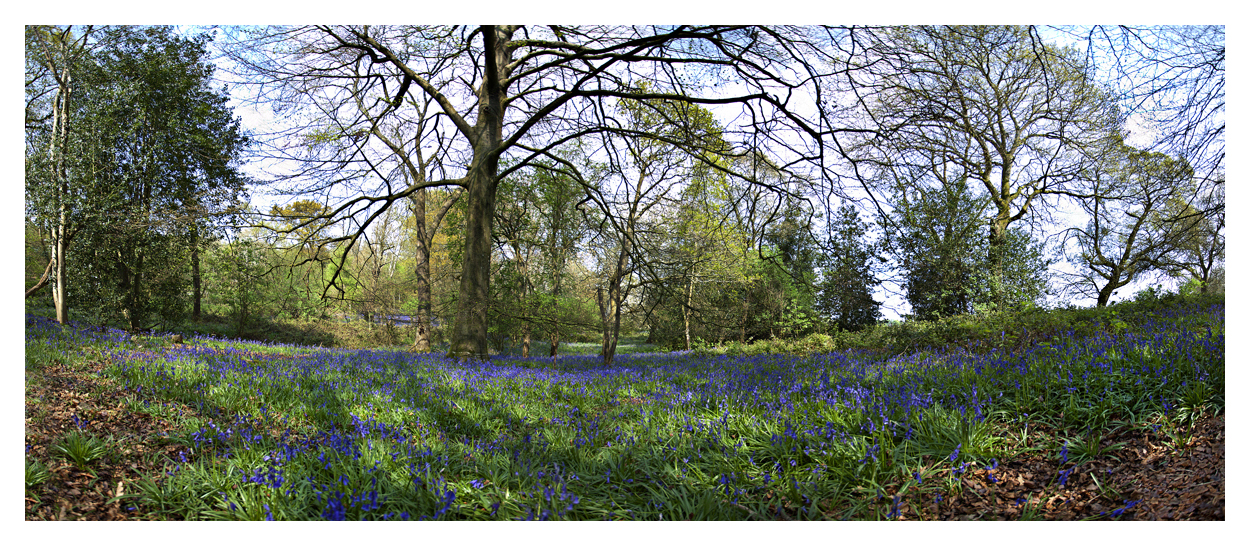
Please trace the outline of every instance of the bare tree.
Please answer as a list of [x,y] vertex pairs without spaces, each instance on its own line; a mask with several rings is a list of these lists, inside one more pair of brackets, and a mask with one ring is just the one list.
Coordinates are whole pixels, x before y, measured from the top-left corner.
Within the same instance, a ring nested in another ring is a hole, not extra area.
[[1225,233],[1224,186],[1222,181],[1195,195],[1192,188],[1201,184],[1180,187],[1181,196],[1170,199],[1166,206],[1164,217],[1173,220],[1165,226],[1171,241],[1171,251],[1161,256],[1158,267],[1174,278],[1188,278],[1200,283],[1202,293],[1209,293],[1216,284],[1219,271],[1224,266],[1225,250]]
[[1183,160],[1194,168],[1194,178],[1185,182],[1183,191],[1167,205],[1171,228],[1183,241],[1174,243],[1172,251],[1162,256],[1159,267],[1174,276],[1188,275],[1202,282],[1204,292],[1223,259],[1225,123],[1225,28],[1219,24],[1198,26],[1117,26],[1063,27],[1054,30],[1084,45],[1087,61],[1114,92],[1123,115],[1130,121],[1131,137],[1136,146]]
[[[297,129],[274,141],[281,150],[300,150],[300,165],[301,192],[337,193],[344,200],[330,215],[351,225],[342,241],[352,245],[381,210],[424,187],[451,186],[463,188],[467,209],[464,256],[450,354],[461,357],[486,358],[492,230],[500,179],[544,159],[560,163],[553,151],[566,143],[587,135],[630,134],[636,130],[612,121],[608,100],[642,101],[655,99],[705,105],[734,120],[728,130],[747,149],[770,150],[785,170],[817,169],[809,179],[832,181],[832,167],[822,163],[825,147],[836,134],[819,114],[822,81],[842,69],[827,47],[837,32],[821,28],[694,27],[531,27],[486,25],[478,27],[313,27],[265,30],[239,43],[234,59],[255,78],[258,98],[284,104],[318,103],[317,114],[335,120],[324,132]],[[409,177],[404,185],[392,185],[383,164],[403,160],[420,149],[429,162],[422,177]],[[382,143],[379,128],[408,119],[403,151]],[[670,136],[665,138],[696,157],[702,153],[697,144],[682,144]],[[316,148],[328,140],[339,145],[337,154],[326,154]],[[361,184],[367,171],[374,171],[372,187]],[[346,115],[346,104],[367,113]],[[636,92],[643,82],[651,85],[649,92]],[[344,174],[346,165],[367,165]]]

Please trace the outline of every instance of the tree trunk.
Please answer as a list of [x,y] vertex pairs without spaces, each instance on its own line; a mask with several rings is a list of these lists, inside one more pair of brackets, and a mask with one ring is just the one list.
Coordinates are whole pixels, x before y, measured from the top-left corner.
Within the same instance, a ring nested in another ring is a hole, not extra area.
[[49,283],[55,262],[54,260],[50,260],[44,272],[37,282],[30,288],[25,291],[25,298],[28,298],[35,294]]
[[[449,354],[452,358],[483,360],[488,359],[488,341],[487,314],[489,303],[489,283],[492,250],[491,239],[497,184],[496,172],[497,164],[493,159],[488,159],[489,165],[476,165],[470,179],[467,195],[468,212],[466,222],[462,270],[455,325]],[[480,150],[477,156],[488,155]]]
[[1113,283],[1108,283],[1099,291],[1097,303],[1097,307],[1103,307],[1107,306],[1114,290]]
[[196,322],[200,322],[201,317],[202,285],[200,264],[198,226],[193,223],[192,228],[191,260],[192,276],[193,306],[191,319]]
[[423,188],[416,191],[411,202],[417,241],[416,250],[416,287],[418,302],[417,315],[414,324],[415,332],[413,344],[413,352],[430,352],[430,334],[429,329],[432,313],[430,267],[430,247],[433,240],[427,235],[426,222],[426,212],[427,190]]
[[487,319],[492,243],[492,231],[498,185],[498,155],[502,139],[504,82],[507,76],[510,53],[506,46],[512,32],[511,27],[482,26],[485,49],[484,81],[481,86],[478,117],[473,137],[473,156],[467,179],[467,210],[464,254],[454,330],[449,353],[450,358],[484,360],[489,359]]
[[613,363],[618,332],[613,327],[613,318],[616,314],[611,293],[613,292],[609,287],[609,294],[605,300],[604,289],[600,286],[596,291],[597,302],[599,307],[602,325],[602,334],[603,338],[601,350],[601,356],[604,366],[609,366]]
[[68,311],[66,295],[67,275],[67,239],[70,219],[68,203],[69,189],[66,168],[65,148],[68,144],[69,106],[72,91],[70,74],[67,66],[59,81],[58,90],[54,98],[53,125],[49,151],[52,174],[52,182],[56,188],[59,207],[57,225],[53,227],[53,259],[56,263],[53,285],[53,300],[58,323],[65,324],[68,320]]
[[552,323],[550,341],[551,343],[549,356],[554,359],[558,356],[559,346],[561,337],[560,332],[560,327],[559,298],[561,291],[560,273],[557,273],[552,292],[552,303],[555,307]]
[[603,343],[601,354],[604,366],[610,366],[613,361],[619,337],[621,313],[623,298],[621,283],[628,265],[631,250],[632,228],[627,228],[627,233],[622,237],[620,253],[608,283],[606,301],[601,287],[597,291],[597,295],[603,327]]
[[66,293],[67,274],[66,261],[66,253],[67,247],[65,233],[66,229],[67,215],[63,204],[59,224],[54,229],[54,242],[53,259],[56,263],[53,285],[53,299],[56,315],[57,323],[65,324],[68,320]]
[[560,336],[560,309],[559,298],[562,292],[562,284],[567,248],[560,244],[559,231],[564,225],[563,209],[557,205],[552,212],[552,218],[548,234],[547,249],[554,254],[549,264],[552,278],[551,303],[554,308],[550,311],[552,318],[551,322],[550,351],[549,356],[555,359],[558,355]]
[[991,221],[990,226],[988,253],[991,281],[990,285],[991,291],[991,301],[996,305],[998,310],[1004,310],[1006,299],[1006,292],[1003,262],[1005,258],[1006,236],[1009,223],[1008,211],[1005,205],[999,209],[998,215]]
[[685,305],[683,309],[684,328],[685,338],[685,350],[691,350],[690,319],[690,309],[692,302],[693,275],[688,283],[688,286]]
[[511,245],[520,276],[520,294],[522,326],[522,357],[529,357],[532,338],[532,321],[535,315],[535,311],[531,306],[531,286],[529,274],[529,255],[522,252],[519,241],[513,239]]
[[129,331],[136,332],[141,329],[146,317],[141,304],[141,276],[143,260],[142,254],[136,252],[134,260],[128,263],[124,254],[118,250],[119,268],[120,277],[118,283],[119,290],[122,294],[122,312],[127,321]]

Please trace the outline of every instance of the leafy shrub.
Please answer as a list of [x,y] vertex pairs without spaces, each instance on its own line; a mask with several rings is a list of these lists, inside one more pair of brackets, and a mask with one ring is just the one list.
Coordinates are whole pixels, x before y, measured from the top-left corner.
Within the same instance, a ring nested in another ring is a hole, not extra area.
[[41,462],[37,460],[27,458],[25,461],[25,487],[27,491],[46,481],[49,476],[49,472],[46,466]]
[[91,462],[102,458],[108,454],[109,447],[107,442],[94,436],[75,430],[67,434],[60,443],[53,445],[51,449],[55,453],[59,454],[72,462],[81,469],[86,469]]

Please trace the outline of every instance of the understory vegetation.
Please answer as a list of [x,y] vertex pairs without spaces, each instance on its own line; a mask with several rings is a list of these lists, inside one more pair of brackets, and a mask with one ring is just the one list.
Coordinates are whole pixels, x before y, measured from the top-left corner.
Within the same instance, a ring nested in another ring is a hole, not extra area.
[[[206,520],[416,520],[963,519],[1132,519],[1153,501],[1146,488],[1126,489],[1123,473],[1167,474],[1134,460],[1140,442],[1167,458],[1192,451],[1195,424],[1225,412],[1225,325],[1223,297],[1147,294],[1134,302],[1104,308],[1055,310],[905,323],[764,347],[721,346],[674,353],[621,354],[607,367],[598,356],[529,357],[498,355],[483,363],[397,350],[346,350],[186,335],[185,343],[74,324],[62,326],[37,315],[26,315],[27,519],[63,516],[73,500],[52,476],[70,476],[109,492],[105,501],[120,518]],[[40,400],[58,369],[107,384],[114,394],[85,400],[55,412]],[[107,430],[118,416],[166,424],[142,435]],[[103,469],[127,465],[152,471],[126,480]]]

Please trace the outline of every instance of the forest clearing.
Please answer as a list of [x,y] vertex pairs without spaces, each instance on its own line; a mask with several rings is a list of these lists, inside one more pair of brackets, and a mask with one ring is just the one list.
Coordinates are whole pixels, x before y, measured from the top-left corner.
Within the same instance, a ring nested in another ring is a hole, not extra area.
[[650,521],[1225,520],[1226,313],[1225,27],[1221,25],[87,25],[25,25],[24,254],[25,520],[521,520]]

